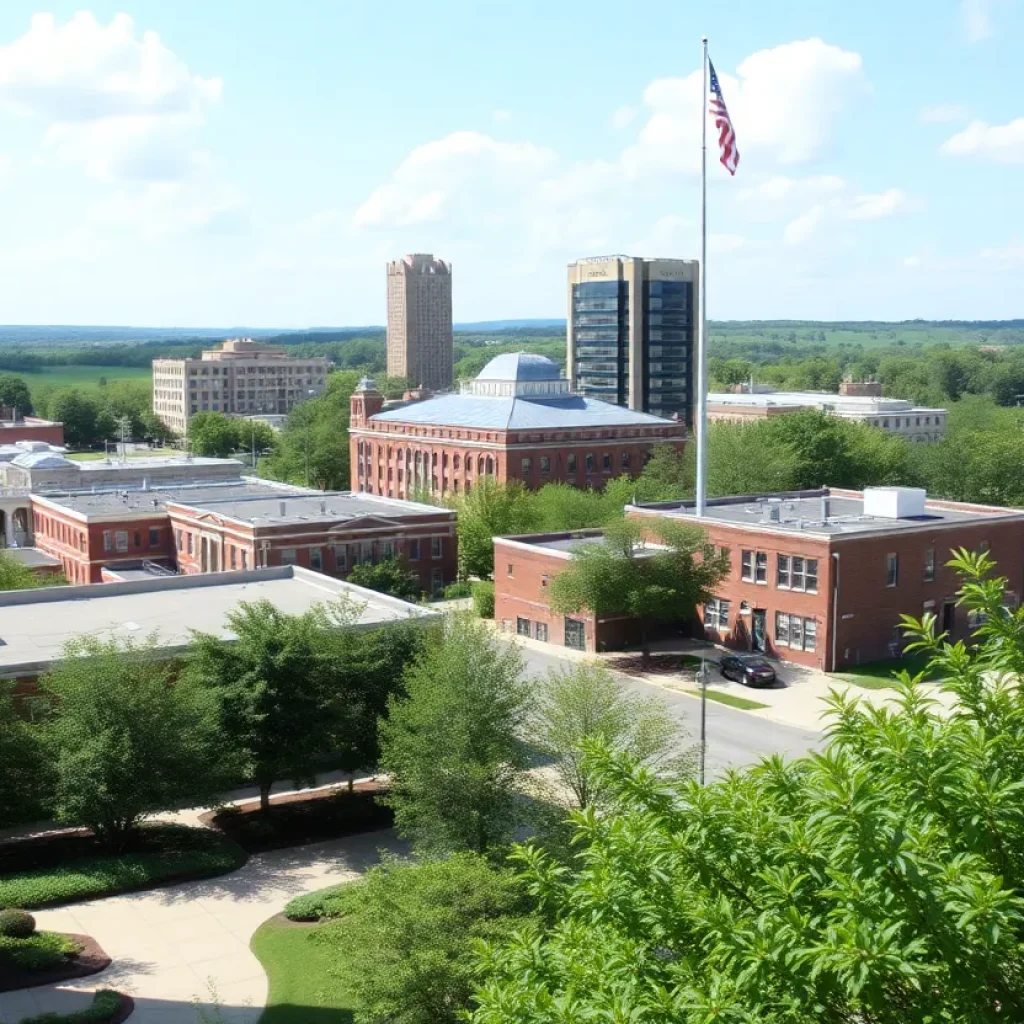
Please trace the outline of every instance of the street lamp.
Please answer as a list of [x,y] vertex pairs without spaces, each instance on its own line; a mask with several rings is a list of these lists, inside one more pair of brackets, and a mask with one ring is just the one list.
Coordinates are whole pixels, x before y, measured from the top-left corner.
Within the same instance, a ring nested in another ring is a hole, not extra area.
[[706,759],[706,723],[707,701],[707,687],[708,671],[706,661],[702,654],[699,673],[701,684],[700,747],[700,783],[703,787],[705,783]]

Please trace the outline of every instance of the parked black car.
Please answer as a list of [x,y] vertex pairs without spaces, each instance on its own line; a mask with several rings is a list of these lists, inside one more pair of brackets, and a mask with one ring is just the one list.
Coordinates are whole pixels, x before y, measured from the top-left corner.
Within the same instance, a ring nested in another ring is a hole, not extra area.
[[722,657],[719,664],[721,673],[724,677],[752,687],[761,687],[770,686],[776,682],[776,673],[771,664],[761,656],[756,654],[730,654]]

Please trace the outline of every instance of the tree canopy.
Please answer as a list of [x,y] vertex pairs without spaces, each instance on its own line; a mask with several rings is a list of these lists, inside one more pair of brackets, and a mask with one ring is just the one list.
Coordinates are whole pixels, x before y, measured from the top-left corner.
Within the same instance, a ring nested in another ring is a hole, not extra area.
[[420,598],[423,589],[418,575],[410,571],[404,563],[392,557],[375,563],[364,562],[352,567],[347,578],[350,583],[361,586],[411,602],[415,602]]

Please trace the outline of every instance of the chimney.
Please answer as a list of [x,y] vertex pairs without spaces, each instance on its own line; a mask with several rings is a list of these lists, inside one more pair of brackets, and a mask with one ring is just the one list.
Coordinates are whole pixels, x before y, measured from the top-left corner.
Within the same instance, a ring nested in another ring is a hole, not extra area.
[[279,515],[282,517],[286,516],[286,503],[283,499],[279,503]]

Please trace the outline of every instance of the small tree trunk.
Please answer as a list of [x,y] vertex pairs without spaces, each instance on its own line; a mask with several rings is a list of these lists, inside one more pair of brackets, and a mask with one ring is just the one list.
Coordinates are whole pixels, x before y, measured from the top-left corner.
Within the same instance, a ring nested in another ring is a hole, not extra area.
[[269,814],[270,808],[270,792],[271,784],[259,783],[260,809],[263,815]]
[[354,773],[349,775],[347,787],[349,794],[353,793],[354,789]]

